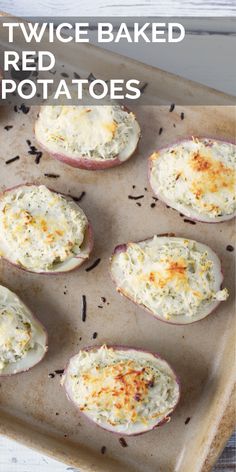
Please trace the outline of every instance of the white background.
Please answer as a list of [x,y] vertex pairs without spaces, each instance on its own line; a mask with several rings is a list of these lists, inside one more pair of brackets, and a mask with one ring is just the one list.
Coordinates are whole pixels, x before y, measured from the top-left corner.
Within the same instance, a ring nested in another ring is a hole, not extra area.
[[[236,16],[236,0],[126,0],[5,0],[1,0],[0,5],[0,10],[19,16],[51,16],[71,16],[152,16],[186,16]],[[208,42],[209,48],[200,68],[194,64],[194,60],[186,66],[182,64],[176,64],[173,52],[169,49],[164,57],[157,59],[153,48],[145,58],[146,62],[195,80],[213,86],[221,85],[216,88],[235,95],[235,76],[224,74],[220,81],[212,82],[212,77],[220,73],[219,69],[211,70],[216,66],[213,61],[209,65],[210,49],[214,41],[220,41],[221,70],[226,71],[230,60],[230,52],[232,35],[216,35]],[[52,472],[66,472],[76,470],[41,455],[5,438],[0,438],[0,472]],[[215,471],[233,472],[235,469],[233,465],[235,446],[235,437],[229,444]],[[140,51],[132,49],[132,56],[141,59]],[[217,31],[222,32],[221,24],[219,20]],[[202,23],[202,28],[207,32],[207,24]],[[194,45],[194,35],[192,39]],[[125,51],[128,56],[129,51]]]

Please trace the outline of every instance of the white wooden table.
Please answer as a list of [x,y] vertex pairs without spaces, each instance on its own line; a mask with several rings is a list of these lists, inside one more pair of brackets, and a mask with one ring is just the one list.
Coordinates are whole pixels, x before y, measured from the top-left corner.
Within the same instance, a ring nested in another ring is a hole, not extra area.
[[[236,17],[236,0],[89,0],[39,0],[35,2],[31,0],[0,0],[0,10],[5,11],[17,16],[38,16],[42,15],[49,16],[117,16],[190,16],[221,16]],[[74,469],[35,452],[13,441],[0,437],[0,472],[55,472],[74,472]],[[227,445],[213,472],[235,472],[236,435],[234,435]],[[183,64],[175,65],[174,72],[212,86],[212,74],[210,78],[207,73],[208,69],[203,62],[202,69],[195,70],[194,62],[184,69]],[[221,68],[227,67],[227,60],[230,60],[228,53],[229,42],[230,38],[222,35],[220,48],[222,57]],[[155,55],[150,52],[146,62],[168,70],[167,63],[172,62],[169,57],[158,58],[158,64],[155,60]],[[227,93],[235,93],[235,77],[226,77],[219,88]],[[132,56],[139,58],[138,53],[132,49]],[[213,61],[211,67],[215,67]]]
[[176,16],[232,16],[236,14],[236,5],[235,0],[89,0],[39,0],[35,1],[29,0],[1,0],[0,3],[1,10],[20,16],[26,15],[43,16],[41,15],[62,16],[64,15],[69,16],[124,16]]

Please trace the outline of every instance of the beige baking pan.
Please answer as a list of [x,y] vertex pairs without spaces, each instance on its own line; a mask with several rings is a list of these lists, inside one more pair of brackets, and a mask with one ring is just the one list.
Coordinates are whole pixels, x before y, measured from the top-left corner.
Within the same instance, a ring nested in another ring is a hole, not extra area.
[[[161,83],[166,100],[173,101],[170,83],[174,83],[181,93],[186,89],[190,95],[211,96],[212,104],[220,99],[222,106],[195,107],[191,106],[176,106],[172,113],[167,106],[134,106],[142,131],[142,138],[136,155],[121,167],[101,172],[92,172],[73,169],[53,160],[45,152],[37,166],[33,155],[28,154],[28,140],[35,144],[33,129],[37,110],[34,106],[25,114],[10,107],[1,107],[0,189],[27,182],[43,183],[58,191],[77,196],[85,192],[80,204],[92,222],[95,232],[95,248],[90,261],[74,273],[52,277],[25,273],[0,260],[0,282],[18,293],[45,325],[49,333],[49,350],[43,362],[27,373],[1,380],[0,397],[0,432],[85,472],[209,472],[234,428],[235,341],[234,294],[234,252],[229,252],[229,245],[234,245],[234,221],[211,225],[186,221],[175,211],[158,202],[153,206],[153,196],[147,181],[147,158],[153,150],[187,135],[211,135],[226,139],[235,139],[235,107],[223,106],[228,99],[224,95],[130,60],[86,45],[80,49],[80,67],[87,73],[108,75],[110,68],[122,75],[122,68],[130,70],[130,75],[139,72],[148,81],[155,78],[157,83]],[[122,447],[119,437],[103,430],[86,421],[67,400],[60,383],[60,373],[70,357],[83,347],[97,343],[124,344],[158,352],[170,362],[180,377],[182,384],[182,397],[171,422],[156,430],[140,436],[127,439],[127,447]],[[141,240],[153,234],[168,232],[192,238],[210,245],[221,256],[226,284],[230,291],[230,298],[206,319],[189,326],[172,326],[156,320],[116,293],[109,276],[109,257],[115,245],[130,240]],[[62,62],[66,71],[73,71],[75,48],[72,44]],[[87,297],[87,317],[84,323],[81,318],[81,296]],[[102,260],[92,271],[85,271],[98,257]],[[17,155],[21,156],[19,160],[7,165],[5,161]],[[129,199],[129,195],[145,195],[138,201]],[[45,177],[46,172],[59,175],[54,179]],[[87,66],[93,62],[92,72]],[[4,126],[14,126],[7,131]]]

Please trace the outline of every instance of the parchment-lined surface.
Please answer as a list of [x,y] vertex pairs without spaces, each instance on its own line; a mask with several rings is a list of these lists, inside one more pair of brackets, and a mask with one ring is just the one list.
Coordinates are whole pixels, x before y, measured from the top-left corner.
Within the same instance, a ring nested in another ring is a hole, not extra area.
[[[83,190],[87,193],[80,204],[92,222],[95,232],[95,249],[89,263],[73,273],[52,278],[24,273],[1,261],[1,282],[17,292],[44,323],[49,333],[49,351],[44,361],[30,372],[1,381],[0,399],[2,406],[1,429],[22,440],[74,465],[82,465],[85,471],[120,470],[125,466],[127,471],[188,471],[188,444],[193,450],[192,462],[193,472],[201,470],[203,460],[208,452],[222,413],[227,403],[233,384],[233,253],[226,250],[226,246],[232,243],[234,226],[233,222],[214,225],[184,222],[178,213],[156,201],[155,209],[150,206],[154,201],[147,180],[147,156],[156,148],[187,135],[212,135],[231,140],[234,135],[234,108],[176,108],[171,114],[166,107],[143,107],[136,110],[142,129],[142,137],[137,154],[123,166],[103,172],[90,172],[73,169],[53,160],[45,152],[39,165],[34,164],[34,156],[28,154],[27,138],[34,144],[33,127],[36,111],[32,109],[26,114],[8,109],[1,109],[1,150],[0,154],[1,190],[19,183],[30,182],[44,183],[59,191],[78,196]],[[49,379],[48,374],[64,367],[69,357],[81,347],[98,342],[125,344],[160,352],[175,368],[182,381],[182,398],[172,421],[164,427],[145,435],[127,439],[128,448],[122,449],[117,437],[95,427],[79,415],[67,400],[64,392],[59,385],[59,375]],[[230,299],[219,307],[216,312],[204,320],[191,326],[177,327],[159,322],[116,293],[108,273],[110,255],[115,245],[130,240],[139,240],[154,234],[174,231],[178,235],[193,238],[210,245],[221,256],[225,275],[225,284],[231,291]],[[86,295],[88,307],[87,320],[82,324],[80,310],[82,293]],[[98,256],[102,262],[93,270],[87,273],[86,269]],[[144,194],[139,206],[127,196]],[[16,155],[20,155],[20,160],[6,166],[5,161]],[[44,173],[54,173],[61,176],[56,179],[45,178]],[[103,456],[100,451],[104,444],[107,449]],[[98,333],[97,340],[92,340],[94,331]],[[3,129],[7,125],[14,126],[9,131]],[[101,297],[106,297],[106,303],[102,302]],[[184,111],[184,120],[179,116]],[[9,417],[9,413],[19,420]],[[164,129],[159,136],[160,127]]]

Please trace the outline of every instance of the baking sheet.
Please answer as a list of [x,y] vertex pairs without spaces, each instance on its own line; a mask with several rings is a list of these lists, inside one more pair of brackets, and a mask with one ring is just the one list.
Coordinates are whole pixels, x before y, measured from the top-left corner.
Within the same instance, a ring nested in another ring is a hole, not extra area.
[[[171,114],[168,107],[145,107],[135,110],[142,129],[142,137],[137,154],[128,162],[117,168],[101,172],[92,172],[73,169],[53,160],[45,152],[39,165],[34,164],[34,156],[28,154],[27,138],[34,144],[33,126],[37,111],[32,107],[29,113],[15,112],[11,109],[1,109],[1,150],[0,154],[1,190],[20,183],[30,182],[43,183],[59,191],[78,196],[83,191],[87,192],[80,204],[91,221],[95,232],[95,248],[90,261],[73,273],[51,277],[26,273],[10,266],[5,261],[0,262],[1,283],[16,291],[45,325],[49,333],[49,351],[44,361],[28,373],[1,380],[0,398],[1,404],[1,431],[86,471],[109,471],[162,472],[211,470],[203,467],[208,455],[223,413],[228,404],[234,381],[234,344],[235,340],[233,310],[233,253],[226,250],[227,245],[233,244],[234,221],[215,225],[185,222],[177,212],[158,202],[154,209],[150,206],[154,201],[147,180],[147,157],[154,149],[186,135],[203,134],[233,139],[235,126],[235,109],[227,107],[176,108]],[[56,370],[63,369],[69,358],[81,348],[96,343],[125,344],[158,352],[171,363],[182,381],[182,398],[171,422],[163,427],[139,437],[127,439],[128,447],[122,448],[118,437],[102,430],[87,422],[66,399],[65,392],[60,386],[60,375],[48,376]],[[109,257],[115,245],[131,240],[141,240],[153,234],[174,232],[178,235],[196,239],[210,245],[222,259],[226,286],[230,289],[231,297],[206,319],[189,326],[172,326],[156,320],[124,298],[117,294],[109,276]],[[81,319],[81,297],[83,293],[87,298],[87,318],[84,324]],[[96,258],[101,258],[100,264],[88,273],[86,269]],[[127,195],[144,195],[140,206]],[[6,166],[5,160],[20,154],[20,160]],[[52,172],[61,176],[57,179],[48,179],[43,174]],[[7,125],[14,126],[8,132],[3,128]],[[103,456],[100,449],[106,445],[106,451]],[[93,339],[93,332],[98,332],[97,339]],[[184,121],[180,117],[180,112],[184,112]],[[159,135],[160,126],[164,131]],[[107,298],[105,304],[101,297]]]

